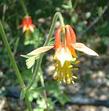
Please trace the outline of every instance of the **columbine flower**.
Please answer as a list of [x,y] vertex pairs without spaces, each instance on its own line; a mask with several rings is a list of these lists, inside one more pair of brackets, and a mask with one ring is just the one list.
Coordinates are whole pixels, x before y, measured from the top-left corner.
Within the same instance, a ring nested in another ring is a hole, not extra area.
[[43,53],[46,52],[51,49],[53,48],[55,49],[55,53],[54,57],[56,70],[54,75],[54,79],[56,79],[58,81],[63,82],[68,84],[73,83],[74,83],[74,79],[75,79],[78,77],[74,75],[73,72],[75,69],[75,65],[78,64],[77,55],[75,49],[79,51],[83,52],[89,55],[96,56],[98,56],[98,54],[94,51],[86,46],[82,43],[77,43],[76,40],[76,36],[74,31],[71,27],[70,25],[67,25],[63,27],[59,27],[56,31],[55,36],[55,42],[54,46],[47,46],[41,47],[37,49],[36,49],[29,53],[25,56],[25,55],[22,56],[27,58],[26,63],[28,68],[31,68],[34,64],[36,59],[40,57],[39,56]]
[[57,81],[62,81],[68,84],[73,83],[74,83],[74,79],[78,78],[72,74],[73,67],[72,65],[72,61],[75,62],[76,62],[77,55],[75,49],[79,51],[81,51],[89,55],[96,56],[98,56],[98,54],[94,51],[89,48],[82,43],[76,43],[76,37],[75,33],[71,27],[70,25],[66,25],[65,27],[59,27],[56,32],[55,35],[55,53],[54,58],[56,62],[56,71],[54,75],[54,79],[59,80]]
[[32,18],[29,16],[25,16],[22,21],[21,25],[19,26],[23,28],[23,32],[28,31],[34,32],[34,28],[35,26],[32,22]]

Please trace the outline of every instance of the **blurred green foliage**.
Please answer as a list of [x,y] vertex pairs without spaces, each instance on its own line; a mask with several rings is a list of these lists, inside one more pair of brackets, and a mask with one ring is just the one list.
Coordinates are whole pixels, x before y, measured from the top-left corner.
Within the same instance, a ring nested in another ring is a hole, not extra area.
[[[34,33],[29,33],[25,35],[19,27],[21,23],[21,21],[25,15],[19,0],[0,0],[0,19],[2,20],[8,39],[10,45],[15,56],[17,62],[22,73],[22,75],[26,83],[30,81],[32,76],[32,72],[26,69],[25,60],[19,55],[24,54],[26,54],[36,48],[42,46],[47,36],[52,20],[53,16],[56,11],[60,11],[63,15],[66,24],[71,24],[74,28],[78,36],[77,41],[85,42],[88,44],[100,54],[104,55],[109,54],[108,52],[109,44],[109,11],[108,13],[109,7],[109,1],[107,0],[71,0],[73,1],[67,0],[24,0],[25,5],[27,8],[29,14],[32,18],[35,25],[35,29]],[[46,85],[44,90],[39,83],[35,82],[38,84],[33,84],[32,88],[30,91],[30,95],[29,97],[30,101],[37,100],[38,109],[33,110],[36,111],[43,111],[43,109],[45,109],[42,92],[46,89],[48,94],[48,104],[50,105],[50,109],[54,109],[54,104],[56,100],[57,101],[59,101],[62,105],[68,101],[69,101],[69,97],[64,94],[64,90],[55,82],[45,74],[44,75]],[[7,50],[5,49],[3,44],[1,40],[0,41],[0,71],[5,75],[5,79],[3,78],[2,77],[3,81],[1,81],[1,87],[6,87],[12,85],[16,85],[17,83],[16,78],[14,74],[14,72],[10,67],[11,65],[7,54]],[[43,68],[45,66],[44,62],[45,64],[46,59],[44,59],[42,63],[42,64]],[[10,81],[6,84],[5,82],[6,80]],[[53,102],[52,97],[55,97],[55,101],[54,100]],[[40,70],[39,73],[43,73]]]

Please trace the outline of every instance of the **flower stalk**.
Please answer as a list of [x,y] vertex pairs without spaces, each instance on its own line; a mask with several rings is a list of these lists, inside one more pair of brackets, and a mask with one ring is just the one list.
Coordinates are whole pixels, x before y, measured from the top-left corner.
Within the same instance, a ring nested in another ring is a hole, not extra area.
[[26,7],[24,3],[24,0],[20,0],[20,3],[24,12],[27,17],[28,13],[28,12]]

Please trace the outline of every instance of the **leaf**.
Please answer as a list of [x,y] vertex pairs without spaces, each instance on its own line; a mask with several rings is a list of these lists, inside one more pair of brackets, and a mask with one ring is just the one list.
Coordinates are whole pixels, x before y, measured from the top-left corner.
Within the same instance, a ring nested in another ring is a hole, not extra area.
[[66,102],[70,101],[69,95],[68,97],[65,93],[62,93],[58,95],[55,95],[56,97],[63,106]]
[[44,86],[46,86],[46,90],[51,94],[63,105],[67,102],[70,101],[69,96],[67,96],[62,90],[60,86],[59,88],[59,84],[55,81],[47,81],[46,85]]
[[94,56],[99,56],[96,52],[89,48],[85,45],[82,43],[75,43],[74,45],[73,43],[73,47],[77,50],[89,55]]
[[36,108],[32,111],[44,111],[44,109],[42,108]]
[[63,4],[62,7],[66,9],[72,9],[72,2],[69,0],[67,4]]

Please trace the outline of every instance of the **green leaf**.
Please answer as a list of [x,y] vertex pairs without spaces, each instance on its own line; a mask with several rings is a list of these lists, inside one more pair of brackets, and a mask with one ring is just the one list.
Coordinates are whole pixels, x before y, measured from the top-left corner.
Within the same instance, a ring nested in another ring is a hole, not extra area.
[[66,3],[68,4],[63,4],[62,7],[66,9],[72,9],[72,1],[70,0]]
[[37,102],[38,106],[43,109],[46,109],[47,108],[46,105],[47,104],[49,103],[46,103],[45,99],[43,97],[42,99],[38,99]]
[[[46,83],[46,90],[55,97],[56,97],[56,98],[63,106],[66,102],[70,101],[70,100],[69,96],[65,94],[63,90],[62,91],[61,87],[58,86],[57,82],[50,81]],[[51,84],[51,82],[52,82],[52,83]]]
[[32,111],[44,111],[44,109],[40,108],[36,108]]
[[60,93],[62,94],[56,95],[55,96],[59,101],[63,106],[66,102],[70,101],[69,95],[68,97],[65,93]]

